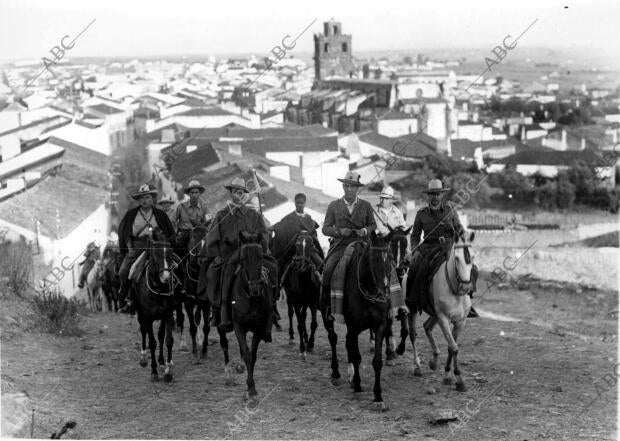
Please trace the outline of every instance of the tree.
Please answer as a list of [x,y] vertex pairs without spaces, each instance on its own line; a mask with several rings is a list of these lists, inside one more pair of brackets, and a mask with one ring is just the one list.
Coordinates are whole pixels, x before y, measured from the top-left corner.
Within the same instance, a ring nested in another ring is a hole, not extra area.
[[597,179],[594,167],[582,161],[577,161],[571,165],[567,172],[567,178],[575,187],[576,197],[577,201],[584,202],[593,194],[597,186]]

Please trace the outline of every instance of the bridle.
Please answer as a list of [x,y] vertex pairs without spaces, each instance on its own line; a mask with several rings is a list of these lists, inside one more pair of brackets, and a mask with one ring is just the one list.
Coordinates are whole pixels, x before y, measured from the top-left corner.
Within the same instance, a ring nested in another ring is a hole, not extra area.
[[451,279],[449,275],[448,266],[450,261],[450,257],[454,256],[454,250],[458,248],[468,249],[470,245],[464,244],[459,244],[454,246],[447,261],[445,265],[445,276],[449,287],[452,293],[457,296],[462,296],[468,294],[471,289],[472,285],[471,278],[471,272],[468,280],[464,280],[460,278],[457,266],[457,260],[455,255],[454,257],[454,271],[457,283],[456,288],[453,284]]
[[[367,253],[370,260],[370,255],[372,251],[376,251],[387,252],[389,261],[391,258],[391,254],[389,245],[381,246],[368,245],[364,240],[363,242],[365,249],[357,262],[357,282],[359,291],[360,291],[365,299],[372,303],[383,303],[387,302],[389,298],[390,282],[390,275],[391,265],[385,278],[384,279],[384,295],[381,297],[372,296],[367,290],[366,291],[360,282],[360,269],[363,255]],[[370,271],[373,282],[376,287],[381,286],[376,280],[375,274],[372,270]]]
[[[263,295],[262,288],[269,284],[266,275],[263,271],[262,265],[260,269],[260,276],[256,279],[250,279],[242,264],[241,264],[238,270],[243,285],[247,285],[247,296],[251,298],[261,297]],[[255,248],[260,249],[260,253],[262,256],[262,245],[259,243],[244,243],[240,248],[240,256],[243,256],[243,251],[248,248]]]
[[[174,272],[174,267],[168,265],[166,258],[166,252],[168,247],[164,244],[163,249],[164,268],[156,268],[157,277],[159,278],[159,285],[167,285],[168,290],[164,292],[154,290],[151,285],[150,277],[152,273],[151,269],[153,266],[150,260],[150,258],[146,265],[146,272],[145,276],[147,289],[148,288],[154,295],[173,296],[175,287],[180,284],[180,281]],[[170,274],[167,282],[161,282],[161,275],[166,272]],[[152,253],[155,249],[153,246],[155,242],[150,243],[150,252]]]

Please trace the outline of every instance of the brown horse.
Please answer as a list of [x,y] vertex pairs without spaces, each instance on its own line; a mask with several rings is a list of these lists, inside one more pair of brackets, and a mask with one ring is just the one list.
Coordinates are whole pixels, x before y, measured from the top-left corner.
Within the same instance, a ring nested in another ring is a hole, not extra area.
[[[262,244],[263,238],[261,233],[240,232],[239,268],[232,282],[231,295],[231,307],[233,327],[238,341],[241,354],[247,369],[247,394],[251,399],[257,395],[253,375],[257,354],[258,347],[261,340],[271,341],[267,336],[272,327],[273,311],[269,282],[263,271],[263,251]],[[246,336],[249,331],[253,333],[251,349],[248,348]]]
[[[320,275],[312,256],[315,251],[313,238],[307,231],[303,230],[297,236],[295,243],[295,255],[284,270],[282,283],[287,293],[287,302],[294,311],[297,321],[300,342],[299,347],[300,354],[305,361],[307,352],[312,352],[314,348],[315,334],[317,327],[317,313],[320,290]],[[306,316],[308,308],[310,308],[311,318],[310,336],[308,336],[306,325]],[[292,319],[289,314],[289,319],[292,324]]]
[[[469,238],[469,242],[459,242],[459,238],[451,245],[447,261],[443,262],[433,276],[429,289],[434,311],[426,311],[430,316],[424,323],[424,329],[433,351],[433,356],[429,363],[431,369],[436,371],[438,358],[440,353],[432,334],[435,324],[439,325],[449,345],[445,373],[444,384],[452,384],[451,362],[453,365],[453,370],[456,377],[456,390],[462,392],[467,390],[458,365],[458,350],[457,340],[459,335],[464,328],[471,306],[471,300],[468,294],[471,288],[473,259],[470,253],[470,244],[474,238],[473,231]],[[416,338],[415,331],[416,318],[418,311],[414,310],[414,305],[408,305],[411,310],[409,317],[410,338],[413,346],[414,368],[414,375],[418,376],[422,375],[419,358],[415,342]],[[450,324],[454,325],[451,331]],[[412,297],[407,295],[408,299]]]
[[[387,324],[390,307],[390,300],[389,291],[390,287],[391,259],[389,249],[390,234],[385,237],[379,236],[373,231],[370,235],[370,244],[358,239],[355,249],[347,269],[343,303],[343,314],[347,329],[346,340],[349,368],[349,381],[355,393],[362,392],[359,368],[361,361],[358,339],[360,333],[367,329],[372,329],[376,337],[374,356],[372,363],[375,375],[374,388],[374,403],[380,410],[386,410],[387,406],[383,400],[380,380],[382,365],[382,347]],[[333,380],[340,378],[336,348],[337,338],[334,329],[334,322],[326,319],[326,312],[322,311],[324,322],[332,349],[332,358],[331,363]]]
[[120,279],[118,274],[120,269],[121,261],[118,247],[108,247],[104,250],[103,257],[103,275],[102,290],[110,311],[118,312],[119,308],[119,298],[118,294],[120,286]]
[[[174,289],[175,282],[171,266],[174,250],[169,242],[161,240],[161,236],[154,232],[153,236],[155,240],[150,239],[147,248],[147,261],[145,271],[131,289],[136,289],[136,310],[142,338],[142,348],[140,364],[143,368],[147,366],[146,338],[148,334],[151,357],[151,381],[159,381],[155,352],[157,345],[153,332],[153,322],[160,319],[160,325],[158,333],[159,345],[159,365],[165,365],[164,381],[169,382],[173,380],[173,372],[172,349],[174,341],[173,336],[174,319],[173,314],[175,308]],[[163,351],[164,337],[167,350],[167,358],[164,362]]]

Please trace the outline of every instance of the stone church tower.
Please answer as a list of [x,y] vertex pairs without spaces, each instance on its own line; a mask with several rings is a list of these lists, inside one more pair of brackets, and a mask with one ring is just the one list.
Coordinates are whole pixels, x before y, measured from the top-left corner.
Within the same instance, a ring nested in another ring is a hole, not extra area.
[[331,19],[330,21],[324,23],[324,34],[314,34],[314,47],[315,82],[331,77],[352,77],[356,73],[352,58],[351,35],[342,34],[342,24]]

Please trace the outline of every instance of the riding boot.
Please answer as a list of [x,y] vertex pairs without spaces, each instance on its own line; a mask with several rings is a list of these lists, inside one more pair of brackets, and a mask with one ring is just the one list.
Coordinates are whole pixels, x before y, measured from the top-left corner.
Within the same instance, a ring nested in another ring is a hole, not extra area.
[[218,318],[220,314],[220,312],[219,308],[213,307],[211,311],[211,314],[209,326],[212,327],[217,327],[218,325]]
[[84,270],[80,275],[79,279],[78,288],[80,288],[80,289],[84,288],[86,280],[86,274],[84,274]]
[[125,299],[126,303],[118,312],[127,313],[131,315],[135,315],[135,308],[134,303],[137,299],[136,298],[135,290],[131,288],[131,283],[129,280],[121,281],[121,285],[119,291],[119,296],[121,299]]
[[320,301],[322,305],[325,312],[325,320],[328,321],[334,322],[335,319],[331,312],[331,300],[329,296],[330,290],[330,285],[323,285],[321,289],[320,297]]

